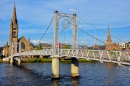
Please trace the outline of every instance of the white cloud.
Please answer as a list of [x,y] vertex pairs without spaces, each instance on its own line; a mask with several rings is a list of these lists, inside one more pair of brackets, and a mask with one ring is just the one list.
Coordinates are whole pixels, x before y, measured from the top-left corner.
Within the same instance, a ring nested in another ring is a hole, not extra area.
[[74,14],[76,13],[76,10],[72,9],[68,10]]
[[[32,40],[29,42],[31,42],[35,45],[39,43],[44,43],[46,43],[41,40]],[[40,41],[41,42],[39,42],[39,41]]]

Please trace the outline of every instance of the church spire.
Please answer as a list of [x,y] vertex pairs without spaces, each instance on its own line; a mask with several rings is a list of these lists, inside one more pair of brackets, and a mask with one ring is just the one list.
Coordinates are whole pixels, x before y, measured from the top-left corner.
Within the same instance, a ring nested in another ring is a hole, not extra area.
[[108,31],[107,40],[111,40],[110,29],[109,25],[108,27]]
[[14,8],[12,18],[12,22],[16,22],[17,20],[16,11],[16,7],[14,3]]
[[13,52],[13,53],[17,53],[18,49],[17,51],[18,47],[17,49],[18,45],[17,47],[18,38],[18,22],[16,14],[16,7],[14,3],[14,6],[13,13],[10,25],[10,38],[9,45],[10,43],[9,47],[10,45],[9,50],[9,55],[13,54],[12,53],[12,48],[10,47],[12,47],[12,43],[14,43],[13,46],[16,46],[16,47],[14,47]]
[[110,27],[108,25],[108,31],[106,43],[106,50],[113,50],[111,37],[110,32]]
[[8,47],[8,40],[6,44]]

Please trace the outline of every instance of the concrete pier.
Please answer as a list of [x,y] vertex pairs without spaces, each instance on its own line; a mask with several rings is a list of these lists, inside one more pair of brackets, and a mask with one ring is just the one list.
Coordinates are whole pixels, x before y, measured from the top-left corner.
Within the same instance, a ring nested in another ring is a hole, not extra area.
[[16,60],[18,61],[17,65],[21,65],[21,59],[20,58]]
[[52,60],[52,79],[58,79],[60,75],[59,74],[60,70],[59,69],[59,58],[57,57],[53,57]]
[[17,58],[9,57],[9,63],[12,64],[17,65],[21,65],[21,58]]
[[13,57],[10,57],[9,62],[11,64],[13,64]]
[[74,77],[79,77],[79,67],[78,60],[79,59],[75,58],[70,59],[72,60],[71,67],[71,76]]

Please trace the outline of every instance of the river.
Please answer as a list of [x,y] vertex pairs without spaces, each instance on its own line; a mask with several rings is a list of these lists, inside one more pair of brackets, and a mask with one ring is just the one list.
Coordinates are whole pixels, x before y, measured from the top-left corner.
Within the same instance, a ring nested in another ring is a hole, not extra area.
[[71,64],[69,63],[60,63],[60,79],[58,80],[52,80],[51,77],[51,62],[47,62],[49,63],[22,63],[22,66],[16,66],[6,63],[0,63],[0,86],[129,86],[130,84],[130,66],[118,66],[117,64],[109,63],[91,62],[80,62],[79,65],[79,71],[80,77],[78,78],[71,78]]

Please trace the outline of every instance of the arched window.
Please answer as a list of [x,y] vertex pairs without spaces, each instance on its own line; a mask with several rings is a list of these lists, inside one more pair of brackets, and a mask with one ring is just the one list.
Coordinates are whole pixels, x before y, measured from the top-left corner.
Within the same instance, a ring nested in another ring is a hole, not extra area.
[[21,44],[21,49],[25,49],[25,45],[22,41]]

